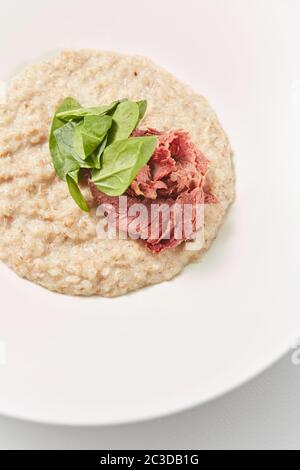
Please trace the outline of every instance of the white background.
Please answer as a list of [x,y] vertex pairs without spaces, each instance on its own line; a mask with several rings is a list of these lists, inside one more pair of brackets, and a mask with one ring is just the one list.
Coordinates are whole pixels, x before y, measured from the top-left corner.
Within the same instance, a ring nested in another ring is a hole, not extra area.
[[299,430],[300,416],[300,366],[291,365],[291,352],[279,362],[279,363],[247,385],[216,401],[198,408],[171,417],[140,424],[118,427],[88,428],[71,428],[36,425],[0,417],[0,449],[92,449],[96,450],[133,449],[251,449],[295,449],[300,450],[300,434]]

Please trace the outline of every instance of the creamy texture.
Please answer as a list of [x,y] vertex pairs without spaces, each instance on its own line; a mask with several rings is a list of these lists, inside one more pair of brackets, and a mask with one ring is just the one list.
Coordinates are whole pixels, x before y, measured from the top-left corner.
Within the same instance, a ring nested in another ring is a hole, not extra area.
[[[0,258],[20,275],[51,290],[72,295],[89,295],[118,296],[142,287],[171,279],[189,263],[199,258],[215,238],[228,208],[234,197],[234,179],[229,142],[216,117],[206,100],[147,59],[87,50],[63,52],[54,59],[30,66],[12,81],[8,89],[7,104],[0,106]],[[154,127],[162,130],[175,129],[184,129],[190,132],[193,141],[211,162],[208,178],[210,191],[218,198],[219,204],[206,206],[205,217],[205,247],[200,251],[187,251],[184,246],[154,256],[140,241],[122,240],[100,240],[95,231],[98,221],[94,204],[88,188],[82,189],[93,210],[88,214],[83,213],[69,196],[66,184],[58,179],[53,168],[48,147],[48,137],[53,115],[60,102],[67,96],[72,96],[84,106],[102,105],[124,97],[134,100],[148,99],[148,113],[140,127]]]

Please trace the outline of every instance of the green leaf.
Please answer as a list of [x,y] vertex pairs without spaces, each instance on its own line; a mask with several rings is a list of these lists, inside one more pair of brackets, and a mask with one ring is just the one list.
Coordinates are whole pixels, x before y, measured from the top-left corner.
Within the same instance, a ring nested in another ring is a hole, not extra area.
[[76,181],[78,184],[79,180],[80,169],[78,169],[74,171],[69,173],[69,177],[70,176],[74,179],[72,180]]
[[148,105],[147,100],[143,100],[138,102],[137,103],[139,107],[139,116],[138,125],[141,122],[145,115],[147,110]]
[[59,111],[57,114],[57,117],[62,120],[67,122],[71,120],[80,120],[85,117],[90,116],[101,116],[108,113],[112,111],[118,106],[119,102],[120,101],[116,101],[107,106],[96,107],[84,108],[80,107],[76,109],[63,111]]
[[156,137],[140,137],[138,138],[133,138],[117,141],[106,148],[102,157],[102,166],[100,170],[94,170],[92,174],[92,179],[98,190],[110,196],[120,196],[125,193],[139,172],[150,160],[154,152],[158,142]]
[[[65,125],[64,121],[60,120],[55,113],[55,115],[52,124],[49,140],[49,146],[50,152],[52,159],[53,164],[57,174],[61,179],[65,179],[65,168],[71,171],[75,168],[74,162],[69,162],[65,165],[65,158],[60,153],[54,133],[59,129]],[[69,110],[73,110],[81,106],[77,101],[72,98],[66,98],[63,102],[58,108],[58,112],[64,112]]]
[[95,169],[100,169],[101,167],[101,157],[107,145],[108,137],[107,135],[99,147],[86,161],[92,164]]
[[66,124],[55,131],[54,134],[59,151],[60,157],[60,163],[61,165],[58,169],[64,180],[67,174],[79,168],[91,168],[94,166],[89,163],[83,160],[80,156],[76,151],[74,147],[74,132],[79,125],[71,121]]
[[113,122],[111,130],[109,136],[108,143],[111,144],[116,141],[121,140],[127,139],[132,133],[136,127],[138,123],[140,114],[140,110],[139,105],[135,102],[130,101],[126,101],[119,104],[116,109],[113,115]]
[[55,168],[58,175],[61,179],[65,180],[67,174],[76,170],[80,168],[80,163],[74,157],[73,140],[73,136],[74,126],[71,122],[66,125],[61,127],[54,132],[54,135],[58,151],[57,153],[58,157]]
[[92,169],[93,178],[98,189],[111,196],[119,196],[124,194],[140,170],[147,164],[154,152],[157,142],[155,137],[130,138],[131,134],[145,115],[147,108],[147,101],[132,102],[128,100],[116,101],[107,106],[84,108],[73,98],[66,98],[59,107],[53,119],[49,140],[49,146],[53,164],[57,174],[61,179],[66,180],[71,196],[79,207],[84,211],[89,211],[89,207],[82,194],[78,185],[80,170],[84,168]]
[[81,192],[77,183],[70,174],[66,174],[66,179],[70,194],[80,209],[84,211],[85,212],[89,212],[89,207],[86,201]]
[[103,141],[112,125],[112,117],[103,115],[105,116],[89,116],[85,117],[83,122],[74,129],[74,146],[75,152],[79,155],[81,159],[86,160],[89,156],[93,154]]

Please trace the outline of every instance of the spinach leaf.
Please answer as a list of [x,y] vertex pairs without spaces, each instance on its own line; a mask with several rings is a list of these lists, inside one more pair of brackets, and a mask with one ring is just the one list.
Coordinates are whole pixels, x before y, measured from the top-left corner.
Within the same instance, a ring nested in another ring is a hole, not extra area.
[[[54,133],[63,126],[65,123],[57,117],[56,113],[55,115],[52,124],[49,141],[49,146],[50,152],[52,159],[53,164],[57,174],[61,179],[65,179],[65,175],[66,173],[65,169],[68,170],[67,166],[70,166],[71,171],[74,166],[73,162],[69,162],[65,166],[64,157],[60,153],[59,149]],[[64,112],[72,109],[80,108],[81,105],[75,100],[72,98],[66,98],[63,102],[59,107],[57,111],[60,112]]]
[[120,196],[125,193],[141,169],[148,163],[154,152],[157,145],[157,137],[139,137],[116,141],[106,148],[102,157],[102,166],[100,170],[93,170],[92,175],[92,179],[98,190],[110,196]]
[[58,151],[59,159],[57,160],[55,168],[58,175],[61,179],[65,180],[67,174],[76,170],[80,168],[80,163],[74,157],[73,141],[73,137],[74,125],[70,123],[61,127],[54,132],[54,135]]
[[77,152],[74,147],[74,133],[79,125],[71,121],[66,124],[55,131],[54,134],[60,155],[61,159],[61,166],[59,167],[59,171],[62,176],[62,179],[65,179],[66,174],[70,173],[78,168],[91,168],[94,166],[89,163],[83,160]]
[[126,101],[119,104],[113,114],[113,122],[108,141],[109,144],[119,140],[123,140],[129,137],[132,133],[136,127],[138,123],[140,114],[140,110],[139,105],[135,102],[130,101]]
[[112,125],[112,117],[103,115],[105,116],[89,116],[85,117],[83,122],[74,129],[74,134],[73,139],[75,152],[79,155],[81,159],[85,160],[91,155],[92,155],[99,146],[103,141]]
[[80,209],[84,211],[85,212],[89,212],[89,207],[86,201],[81,192],[77,183],[73,178],[70,174],[66,175],[66,179],[70,194]]
[[57,113],[57,117],[62,120],[67,122],[71,120],[80,120],[87,116],[101,116],[115,110],[119,103],[119,101],[116,101],[106,106],[97,107],[85,108],[80,107],[76,109],[71,109],[64,111],[60,111]]
[[86,161],[90,163],[94,168],[99,169],[101,168],[101,157],[107,145],[108,137],[107,135],[99,147]]
[[141,122],[145,115],[147,110],[148,105],[147,100],[143,100],[138,102],[137,103],[139,107],[139,118],[137,126],[140,122]]
[[75,170],[69,173],[68,175],[72,177],[74,181],[76,181],[78,184],[79,180],[80,169],[76,169],[78,170]]
[[128,100],[116,101],[107,106],[84,108],[73,98],[66,98],[59,107],[53,119],[49,141],[49,147],[54,167],[58,176],[67,182],[70,194],[78,206],[84,211],[89,212],[88,205],[78,186],[80,170],[84,168],[92,169],[93,180],[99,190],[111,196],[119,196],[124,194],[140,170],[147,164],[154,152],[157,142],[157,137],[148,137],[130,138],[131,134],[145,115],[147,108],[147,101],[132,102]]

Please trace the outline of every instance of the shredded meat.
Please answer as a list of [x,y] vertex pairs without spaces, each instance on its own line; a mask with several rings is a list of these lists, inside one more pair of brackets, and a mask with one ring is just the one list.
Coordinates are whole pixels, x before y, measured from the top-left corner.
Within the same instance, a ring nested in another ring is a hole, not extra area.
[[[214,204],[218,202],[215,196],[208,192],[206,186],[206,178],[210,163],[192,142],[187,132],[181,130],[166,132],[160,132],[151,128],[145,131],[137,130],[132,134],[136,137],[153,135],[158,137],[159,143],[149,163],[139,173],[125,195],[127,196],[126,207],[121,206],[121,200],[116,197],[110,197],[100,192],[90,179],[89,183],[92,195],[97,204],[105,208],[106,215],[115,217],[118,229],[145,241],[148,248],[154,253],[160,253],[168,249],[177,247],[184,242],[192,239],[199,228],[197,224],[197,212],[199,205]],[[184,212],[179,209],[190,205],[191,210],[190,217],[190,223],[186,223]],[[140,212],[134,211],[136,204],[141,204],[147,217],[142,218]],[[179,237],[178,233],[183,233]]]

